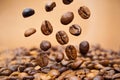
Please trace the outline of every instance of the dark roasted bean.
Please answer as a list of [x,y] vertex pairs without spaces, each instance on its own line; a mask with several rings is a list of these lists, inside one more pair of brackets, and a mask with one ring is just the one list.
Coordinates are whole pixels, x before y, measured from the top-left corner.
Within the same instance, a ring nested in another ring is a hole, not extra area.
[[112,76],[112,79],[114,80],[118,79],[119,80],[120,78],[120,73],[116,73],[116,74]]
[[50,47],[51,49],[51,43],[48,41],[42,41],[40,44],[40,48],[45,51],[47,51]]
[[56,38],[58,42],[62,45],[67,44],[69,42],[69,38],[65,31],[58,31],[56,34]]
[[50,1],[48,2],[47,2],[45,6],[45,10],[48,12],[53,10],[54,8],[55,6],[56,8],[56,3],[54,2]]
[[79,36],[80,35],[82,30],[79,25],[75,24],[69,27],[69,31],[72,35]]
[[67,45],[65,51],[68,58],[74,60],[77,58],[77,52],[76,48],[72,45],[68,45],[68,47]]
[[1,68],[0,71],[0,76],[8,76],[13,72],[10,70],[5,68]]
[[70,21],[71,23],[74,18],[74,16],[73,12],[67,12],[62,15],[60,20],[63,25],[66,25],[70,23]]
[[58,70],[54,69],[51,70],[47,73],[49,74],[47,75],[52,76],[53,80],[54,79],[60,75],[60,72]]
[[48,56],[45,54],[40,54],[39,57],[38,55],[36,60],[38,64],[40,67],[44,67],[48,65],[49,61],[48,60]]
[[76,60],[72,63],[70,65],[71,68],[74,69],[78,69],[79,67],[83,62],[83,60],[78,60],[80,59]]
[[89,8],[85,6],[81,6],[78,10],[79,15],[84,19],[88,19],[89,18],[91,14]]
[[96,78],[95,76],[93,80],[103,80],[105,79],[101,76],[96,76]]
[[36,29],[34,28],[30,28],[26,30],[24,34],[25,37],[29,37],[30,36],[36,32]]
[[88,53],[89,49],[89,43],[86,41],[82,41],[79,46],[80,53],[84,56]]
[[46,20],[42,22],[41,28],[41,32],[45,35],[49,35],[53,32],[53,28],[51,24],[48,20]]
[[17,71],[18,67],[18,65],[9,65],[9,67],[8,68],[12,71]]
[[26,67],[24,66],[19,66],[18,69],[18,71],[23,72]]
[[64,58],[64,54],[61,52],[57,52],[55,60],[58,62],[62,61]]
[[61,67],[63,68],[59,68],[59,72],[62,73],[68,70],[70,68],[66,67]]
[[73,0],[62,0],[64,4],[68,5],[69,4],[73,2]]
[[31,16],[36,12],[34,10],[30,8],[27,8],[23,10],[22,14],[24,18]]

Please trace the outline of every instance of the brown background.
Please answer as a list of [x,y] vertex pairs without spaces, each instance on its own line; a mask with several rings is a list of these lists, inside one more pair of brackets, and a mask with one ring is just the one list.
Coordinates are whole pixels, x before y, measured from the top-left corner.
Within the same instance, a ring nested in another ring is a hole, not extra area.
[[[100,43],[102,46],[102,47],[110,49],[118,50],[120,47],[120,36],[119,38],[120,30],[120,0],[74,0],[72,4],[68,5],[64,5],[62,2],[62,0],[53,0],[51,1],[55,1],[57,5],[52,12],[49,13],[44,10],[44,7],[47,1],[50,1],[48,0],[0,0],[0,50],[7,49],[11,49],[22,46],[29,47],[37,46],[38,47],[41,40],[48,40],[54,45],[59,45],[56,40],[55,37],[55,33],[60,30],[64,30],[69,34],[70,40],[68,44],[76,44],[78,45],[81,41],[86,40],[90,42],[90,44]],[[45,20],[45,19],[50,21],[54,28],[54,30],[53,34],[49,36],[45,36],[41,33],[40,28],[42,21]],[[60,18],[63,13],[67,12],[68,11],[73,11],[75,15],[73,22],[66,26],[62,25],[60,22]],[[88,20],[85,20],[80,17],[77,12],[78,8],[83,5],[88,6],[91,11],[92,15],[91,16]],[[75,37],[71,35],[70,34],[68,31],[70,25],[75,24],[73,23],[78,24],[81,26],[83,32],[82,33],[79,37]],[[34,9],[36,13],[32,16],[28,18],[23,18],[22,15],[22,10],[26,8],[32,8]],[[33,35],[27,38],[25,38],[23,34],[26,29],[30,28],[33,27],[37,29],[37,32]]]

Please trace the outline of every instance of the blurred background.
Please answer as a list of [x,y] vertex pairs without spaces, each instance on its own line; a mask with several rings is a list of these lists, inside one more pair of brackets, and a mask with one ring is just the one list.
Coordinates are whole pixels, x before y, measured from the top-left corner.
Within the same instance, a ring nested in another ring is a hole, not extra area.
[[[49,12],[46,12],[44,8],[47,1],[50,1],[48,0],[0,0],[0,50],[9,49],[15,49],[13,48],[24,46],[29,48],[34,46],[39,47],[40,42],[43,40],[49,40],[52,44],[53,45],[60,45],[56,40],[55,35],[57,31],[62,30],[66,31],[68,33],[70,40],[68,44],[74,44],[78,45],[81,41],[86,40],[90,42],[90,44],[96,44],[96,43],[100,44],[103,48],[110,49],[119,50],[120,48],[120,36],[119,38],[120,30],[120,0],[75,0],[69,5],[64,5],[62,2],[62,0],[53,0],[51,1],[55,1],[57,6],[55,7],[53,11]],[[53,26],[54,30],[52,34],[50,36],[46,36],[42,34],[40,29],[42,21],[44,21],[45,20],[49,20]],[[71,11],[73,12],[75,16],[73,21],[68,25],[62,25],[60,22],[60,18],[63,13],[68,12],[66,11]],[[90,10],[91,12],[91,16],[89,19],[85,20],[81,18],[78,14],[78,8],[83,5],[87,6]],[[80,25],[82,29],[82,33],[80,36],[76,37],[70,34],[69,31],[69,26],[73,24],[78,24]],[[23,18],[22,15],[22,10],[26,8],[32,8],[35,10],[35,14],[32,16],[27,18]],[[29,28],[30,28],[33,27],[37,29],[37,32],[31,36],[26,38],[25,36],[24,38],[24,31]]]

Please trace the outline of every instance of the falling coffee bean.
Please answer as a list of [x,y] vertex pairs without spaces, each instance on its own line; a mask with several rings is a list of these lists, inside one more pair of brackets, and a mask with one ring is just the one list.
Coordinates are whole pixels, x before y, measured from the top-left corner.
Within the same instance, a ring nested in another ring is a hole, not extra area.
[[79,25],[75,24],[69,27],[69,31],[72,35],[79,36],[80,35],[82,30],[81,29]]
[[45,10],[48,12],[53,10],[54,7],[56,7],[56,3],[51,1],[47,2],[45,6]]
[[89,43],[86,41],[82,41],[79,46],[80,53],[84,56],[86,55],[89,50]]
[[42,41],[40,44],[40,48],[45,51],[47,51],[50,47],[51,49],[51,43],[48,41]]
[[34,10],[30,8],[27,8],[23,10],[22,14],[24,18],[26,18],[33,15],[35,12]]
[[44,67],[48,65],[49,61],[48,60],[48,56],[45,54],[40,54],[39,57],[38,55],[36,60],[38,64],[40,67]]
[[88,7],[84,6],[81,6],[78,10],[79,15],[84,19],[88,19],[90,17],[91,13]]
[[64,53],[60,52],[57,52],[55,60],[58,62],[61,62],[64,58]]
[[68,5],[69,4],[73,2],[73,0],[62,0],[64,4]]
[[58,42],[62,45],[67,44],[69,42],[69,38],[65,31],[58,31],[56,34],[56,38]]
[[73,12],[67,12],[63,14],[60,20],[63,25],[66,25],[70,23],[70,21],[71,23],[74,18],[74,16]]
[[65,50],[67,57],[71,60],[75,60],[77,57],[77,52],[76,48],[72,45],[67,45],[69,46],[66,46]]
[[53,28],[51,24],[48,20],[44,20],[46,21],[43,21],[41,26],[41,30],[44,35],[49,35],[53,32]]
[[24,34],[25,37],[29,37],[30,36],[36,32],[36,29],[34,28],[30,28],[26,30]]

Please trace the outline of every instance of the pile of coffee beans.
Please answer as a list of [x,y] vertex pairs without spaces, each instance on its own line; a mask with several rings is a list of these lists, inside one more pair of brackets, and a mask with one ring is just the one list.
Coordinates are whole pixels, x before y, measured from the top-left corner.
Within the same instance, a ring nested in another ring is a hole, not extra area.
[[[0,53],[3,59],[0,60],[0,80],[120,80],[120,52],[118,52],[111,50],[106,50],[101,47],[97,45],[91,46],[90,50],[87,53],[85,57],[81,54],[79,52],[79,46],[73,45],[68,45],[67,47],[59,46],[51,46],[50,50],[44,51],[42,49],[34,47],[29,49],[23,47],[12,50],[8,50]],[[12,57],[2,56],[3,55],[8,53],[11,53],[7,55]],[[4,63],[1,63],[1,61],[4,61]],[[85,41],[84,45],[86,43]]]

